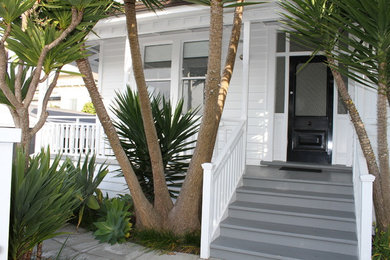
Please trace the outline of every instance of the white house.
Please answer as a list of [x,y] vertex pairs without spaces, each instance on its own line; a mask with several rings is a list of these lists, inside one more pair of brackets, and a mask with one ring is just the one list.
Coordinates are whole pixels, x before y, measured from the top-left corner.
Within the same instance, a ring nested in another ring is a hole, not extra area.
[[[372,177],[368,173],[348,115],[339,100],[337,91],[330,73],[320,55],[312,60],[301,72],[296,72],[309,58],[311,51],[289,39],[281,30],[277,4],[273,3],[245,7],[242,33],[234,74],[227,98],[218,146],[218,153],[210,164],[205,164],[201,256],[206,258],[212,256],[227,259],[370,259],[371,250],[372,196]],[[193,5],[177,5],[155,12],[139,12],[137,17],[146,78],[149,88],[162,93],[174,103],[183,98],[188,109],[202,104],[208,52],[209,7]],[[135,84],[132,75],[131,59],[124,16],[108,18],[99,22],[89,40],[99,46],[99,87],[105,103],[109,105],[117,90],[124,90],[127,84],[134,88]],[[370,136],[374,138],[376,130],[375,90],[365,88],[349,80],[349,90],[360,111]],[[225,48],[229,40],[233,10],[225,10],[224,42]],[[116,181],[110,180],[105,185],[106,190],[124,189]],[[88,127],[84,135],[101,136],[99,128]],[[88,144],[105,155],[102,142]],[[71,152],[74,147],[70,144],[64,144]]]

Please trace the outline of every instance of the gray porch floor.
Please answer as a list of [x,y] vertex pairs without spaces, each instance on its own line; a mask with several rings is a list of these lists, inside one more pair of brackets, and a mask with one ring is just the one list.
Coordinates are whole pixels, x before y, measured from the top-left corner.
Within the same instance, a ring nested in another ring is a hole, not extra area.
[[61,260],[65,259],[68,260],[72,259],[83,260],[103,260],[107,259],[114,260],[130,260],[134,259],[139,260],[196,260],[200,259],[199,256],[190,254],[178,253],[163,254],[157,251],[152,251],[139,245],[132,243],[127,243],[111,245],[107,243],[99,243],[99,241],[95,239],[92,233],[80,228],[78,232],[73,225],[68,225],[60,231],[70,233],[63,235],[44,241],[43,246],[43,257],[54,259],[57,255],[66,240],[66,244],[60,256]]

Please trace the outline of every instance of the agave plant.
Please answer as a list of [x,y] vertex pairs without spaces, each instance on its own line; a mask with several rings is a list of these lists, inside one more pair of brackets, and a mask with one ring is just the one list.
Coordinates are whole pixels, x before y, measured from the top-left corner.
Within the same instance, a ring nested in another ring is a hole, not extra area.
[[14,160],[12,176],[11,207],[9,241],[9,259],[22,259],[25,254],[34,248],[37,244],[62,233],[56,232],[73,216],[73,210],[78,207],[80,203],[75,194],[78,192],[71,177],[67,174],[65,165],[60,166],[60,157],[58,154],[51,163],[49,148],[31,159],[27,167],[25,154],[20,150],[17,151],[16,159]]
[[[91,209],[96,210],[100,208],[97,198],[102,198],[102,193],[98,187],[108,173],[107,165],[101,164],[97,170],[96,165],[96,155],[93,155],[89,160],[89,154],[87,154],[84,160],[83,164],[81,164],[81,155],[75,167],[73,163],[69,158],[66,162],[66,167],[68,171],[70,176],[74,179],[76,186],[80,192],[78,197],[81,202],[80,208],[78,210],[78,219],[77,228],[81,224],[86,206]],[[97,197],[94,196],[95,193]]]
[[132,215],[131,209],[132,205],[131,198],[129,201],[129,196],[125,196],[123,197],[118,197],[110,199],[106,198],[103,201],[102,206],[98,213],[100,216],[99,221],[93,223],[97,228],[95,232],[94,231],[95,238],[102,242],[107,242],[111,244],[126,242],[124,241],[130,236],[130,232],[132,227],[132,223],[130,222],[130,218]]
[[[159,95],[151,97],[152,111],[159,141],[163,160],[166,180],[172,197],[176,197],[189,165],[189,159],[192,157],[187,152],[194,148],[195,140],[189,140],[198,130],[200,118],[196,117],[197,109],[183,113],[183,100],[179,101],[175,109],[173,109],[170,101]],[[153,181],[153,177],[149,153],[144,130],[138,95],[134,93],[127,86],[127,91],[123,94],[117,93],[112,110],[117,118],[114,123],[121,141],[121,144],[127,155],[130,161],[145,194],[150,201],[154,201]]]

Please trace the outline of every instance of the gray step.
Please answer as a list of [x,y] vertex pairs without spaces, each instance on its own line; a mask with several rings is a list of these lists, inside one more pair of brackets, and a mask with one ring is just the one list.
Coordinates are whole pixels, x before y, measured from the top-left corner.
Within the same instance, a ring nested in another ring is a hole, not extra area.
[[354,232],[356,227],[355,224],[355,216],[353,212],[332,210],[311,208],[269,204],[263,203],[258,203],[239,201],[234,201],[229,207],[229,217],[260,221],[267,221],[275,223],[324,228],[333,227],[331,229]]
[[354,201],[352,195],[329,193],[312,192],[306,191],[286,190],[266,188],[261,188],[248,186],[244,186],[237,189],[237,200],[241,201],[258,202],[272,204],[309,207],[324,209],[330,209],[354,212]]
[[323,165],[311,163],[290,162],[274,161],[261,161],[260,164],[264,166],[283,167],[299,168],[308,169],[318,169],[334,171],[349,173],[352,173],[352,169],[353,168],[342,165]]
[[357,241],[355,232],[351,232],[327,229],[323,229],[312,227],[306,227],[284,224],[261,221],[257,221],[234,218],[229,217],[221,223],[220,228],[221,226],[220,236],[225,237],[238,238],[246,240],[301,248],[325,251],[351,255],[356,255],[357,251]]
[[349,255],[309,249],[305,249],[287,246],[244,240],[221,236],[212,242],[211,247],[211,256],[214,257],[227,260],[256,260],[273,259],[294,260],[298,259],[305,260],[357,260],[357,257]]
[[353,194],[353,185],[348,183],[338,183],[322,181],[316,181],[297,179],[280,178],[251,176],[247,175],[244,175],[243,182],[244,186],[252,187],[265,188],[279,189],[284,190],[292,190],[313,192],[328,193],[351,195]]

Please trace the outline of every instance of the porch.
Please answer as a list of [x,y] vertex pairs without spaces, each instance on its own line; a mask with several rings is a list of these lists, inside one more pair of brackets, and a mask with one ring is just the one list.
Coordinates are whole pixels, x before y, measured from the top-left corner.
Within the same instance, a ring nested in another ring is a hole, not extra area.
[[[371,259],[372,189],[373,177],[368,174],[359,146],[355,144],[353,168],[342,166],[323,166],[297,163],[275,162],[262,162],[263,166],[246,164],[246,135],[247,124],[245,120],[224,120],[221,125],[212,162],[203,164],[204,172],[202,222],[201,258],[216,257],[226,259],[278,259],[282,258],[303,259]],[[55,122],[47,123],[41,133],[39,145],[50,145],[53,153],[61,152],[65,155],[77,157],[88,152],[95,152],[101,160],[111,159],[111,167],[117,168],[112,152],[106,141],[102,130],[98,124],[91,124],[78,122]],[[112,175],[100,187],[112,194],[124,192],[124,182]]]

